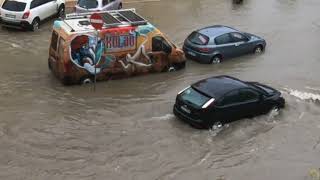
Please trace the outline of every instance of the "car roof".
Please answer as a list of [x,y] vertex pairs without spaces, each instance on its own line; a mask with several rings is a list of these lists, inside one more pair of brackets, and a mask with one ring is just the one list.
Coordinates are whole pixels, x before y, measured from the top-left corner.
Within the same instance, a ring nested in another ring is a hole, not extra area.
[[202,93],[213,98],[218,99],[227,93],[237,89],[247,88],[250,86],[244,82],[236,78],[229,76],[215,76],[205,79],[201,80],[193,84],[192,87],[193,88]]
[[202,34],[212,38],[222,35],[226,33],[235,32],[239,32],[239,31],[233,28],[227,26],[220,25],[216,25],[212,26],[206,27],[198,30],[196,31]]

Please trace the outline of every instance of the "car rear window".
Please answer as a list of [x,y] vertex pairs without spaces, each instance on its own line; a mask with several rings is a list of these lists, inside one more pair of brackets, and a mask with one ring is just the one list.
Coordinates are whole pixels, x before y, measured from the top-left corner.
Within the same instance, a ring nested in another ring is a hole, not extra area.
[[190,34],[188,38],[188,40],[195,44],[202,45],[207,45],[209,40],[209,37],[206,36],[197,32],[194,32]]
[[207,102],[211,99],[210,98],[202,94],[195,90],[191,87],[182,92],[180,96],[182,100],[188,103],[190,103],[197,107],[201,107]]
[[26,3],[15,1],[10,0],[6,0],[3,4],[2,8],[6,10],[13,11],[15,11],[20,12],[25,10],[26,4]]
[[98,1],[94,0],[79,0],[78,3],[79,6],[83,8],[88,9],[97,8],[98,4]]

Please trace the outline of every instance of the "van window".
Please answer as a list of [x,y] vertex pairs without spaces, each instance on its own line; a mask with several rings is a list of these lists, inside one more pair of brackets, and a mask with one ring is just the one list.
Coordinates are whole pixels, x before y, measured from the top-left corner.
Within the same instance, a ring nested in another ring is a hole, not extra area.
[[58,36],[57,32],[53,31],[51,41],[51,48],[55,50],[56,52],[57,48]]
[[83,8],[88,9],[97,8],[98,4],[98,1],[94,0],[79,0],[78,3],[79,6]]
[[3,4],[2,8],[6,10],[20,12],[25,10],[26,4],[26,3],[15,1],[10,0],[6,0]]
[[168,54],[170,54],[172,50],[172,48],[166,40],[161,36],[156,36],[152,38],[152,51],[162,51]]

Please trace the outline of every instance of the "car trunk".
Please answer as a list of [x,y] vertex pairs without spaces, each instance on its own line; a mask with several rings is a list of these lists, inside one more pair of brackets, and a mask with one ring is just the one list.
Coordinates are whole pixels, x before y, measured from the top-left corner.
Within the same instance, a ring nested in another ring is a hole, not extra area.
[[2,6],[1,15],[1,16],[4,20],[17,22],[21,20],[24,14],[24,12],[26,8],[26,3],[17,1],[13,1],[9,0],[11,1],[5,1]]

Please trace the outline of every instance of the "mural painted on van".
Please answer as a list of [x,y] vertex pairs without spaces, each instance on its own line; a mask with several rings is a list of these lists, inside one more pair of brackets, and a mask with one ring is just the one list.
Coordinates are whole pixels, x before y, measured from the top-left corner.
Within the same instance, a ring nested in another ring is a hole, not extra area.
[[[149,23],[145,25],[120,27],[104,29],[100,32],[98,38],[93,32],[85,33],[74,33],[67,35],[67,39],[69,39],[66,44],[68,48],[68,58],[73,65],[69,69],[65,71],[64,77],[68,76],[68,80],[77,81],[81,81],[82,77],[90,77],[96,74],[98,80],[113,79],[135,75],[144,74],[151,72],[160,72],[180,69],[184,68],[185,62],[184,54],[182,50],[178,48],[172,43],[156,28]],[[57,27],[57,32],[62,29]]]

